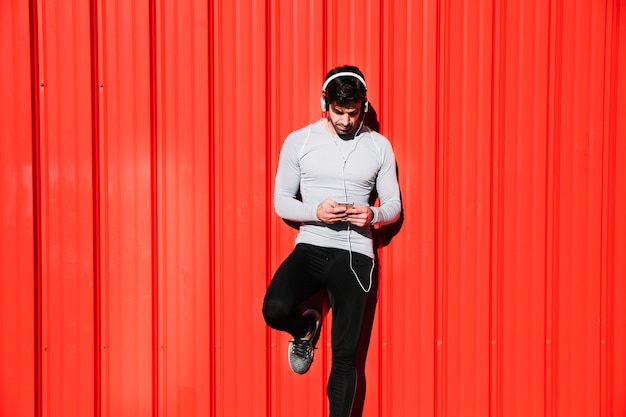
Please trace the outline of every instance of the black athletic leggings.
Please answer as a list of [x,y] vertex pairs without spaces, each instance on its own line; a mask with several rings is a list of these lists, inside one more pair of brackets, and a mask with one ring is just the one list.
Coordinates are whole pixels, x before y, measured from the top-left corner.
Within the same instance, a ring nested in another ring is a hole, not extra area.
[[[372,272],[372,259],[364,255],[339,249],[325,248],[307,244],[298,244],[277,270],[267,290],[263,306],[263,314],[266,322],[270,327],[290,333],[295,339],[304,336],[308,330],[308,323],[302,315],[302,311],[307,301],[321,289],[327,289],[332,309],[332,366],[327,389],[330,406],[330,417],[349,417],[357,389],[357,378],[360,385],[358,389],[364,394],[364,374],[365,354],[369,341],[375,307],[378,284],[378,268],[376,263]],[[363,289],[370,287],[370,275],[372,280],[370,292],[366,293]],[[350,265],[357,275],[362,285],[359,285]]]

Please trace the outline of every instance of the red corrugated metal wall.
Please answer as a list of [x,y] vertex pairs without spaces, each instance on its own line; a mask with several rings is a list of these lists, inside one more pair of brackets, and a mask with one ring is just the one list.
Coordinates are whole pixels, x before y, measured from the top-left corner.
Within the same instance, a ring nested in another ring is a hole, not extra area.
[[275,268],[292,248],[295,233],[272,212],[272,187],[279,149],[286,134],[320,116],[318,100],[324,73],[333,66],[350,62],[363,68],[382,133],[392,140],[398,159],[405,214],[402,230],[381,253],[381,291],[367,367],[368,394],[363,416],[585,416],[622,416],[626,414],[626,302],[626,21],[621,0],[530,1],[384,0],[77,1],[0,0],[0,413],[1,417],[166,416],[328,416],[325,392],[330,360],[328,325],[313,369],[305,377],[293,375],[285,362],[287,337],[265,327],[260,311],[264,290]]

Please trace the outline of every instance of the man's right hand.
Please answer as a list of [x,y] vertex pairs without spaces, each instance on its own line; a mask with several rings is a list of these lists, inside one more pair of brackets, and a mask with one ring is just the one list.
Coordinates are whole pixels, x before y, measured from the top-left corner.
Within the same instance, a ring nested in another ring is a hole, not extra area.
[[348,218],[346,213],[347,207],[345,206],[338,205],[336,200],[331,199],[327,198],[318,205],[317,210],[317,216],[319,220],[325,223],[332,224],[337,222],[344,221]]

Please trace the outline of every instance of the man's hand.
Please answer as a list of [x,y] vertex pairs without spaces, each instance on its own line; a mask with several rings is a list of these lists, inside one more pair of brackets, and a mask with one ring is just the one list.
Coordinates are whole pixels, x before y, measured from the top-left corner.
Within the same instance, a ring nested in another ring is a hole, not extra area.
[[354,225],[360,227],[370,226],[373,219],[373,212],[369,206],[360,205],[352,208],[347,209],[346,213],[347,215],[347,221]]
[[344,221],[347,219],[346,208],[347,207],[338,205],[336,201],[328,198],[318,205],[317,210],[317,216],[319,220],[325,223],[332,224],[340,221]]
[[337,202],[331,199],[326,199],[317,206],[317,216],[319,220],[325,223],[331,224],[342,221],[347,221],[356,226],[362,227],[370,225],[373,218],[373,211],[367,206],[357,206],[350,208],[337,204]]

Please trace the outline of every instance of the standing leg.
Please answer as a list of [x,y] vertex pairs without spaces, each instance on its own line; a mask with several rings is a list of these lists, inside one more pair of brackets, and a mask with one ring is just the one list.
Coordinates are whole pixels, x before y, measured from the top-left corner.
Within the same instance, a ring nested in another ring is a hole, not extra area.
[[[364,383],[365,352],[368,346],[377,294],[378,284],[378,271],[371,258],[360,254],[337,250],[332,272],[327,279],[327,286],[330,293],[333,318],[332,325],[332,366],[327,389],[330,405],[330,417],[350,417],[357,389],[362,393],[361,398],[364,398],[364,387],[357,387],[359,383]],[[358,360],[359,350],[363,360]],[[362,409],[362,405],[357,404],[355,408]],[[365,292],[363,288],[367,289],[371,286],[369,292]],[[357,282],[357,276],[361,283]]]

